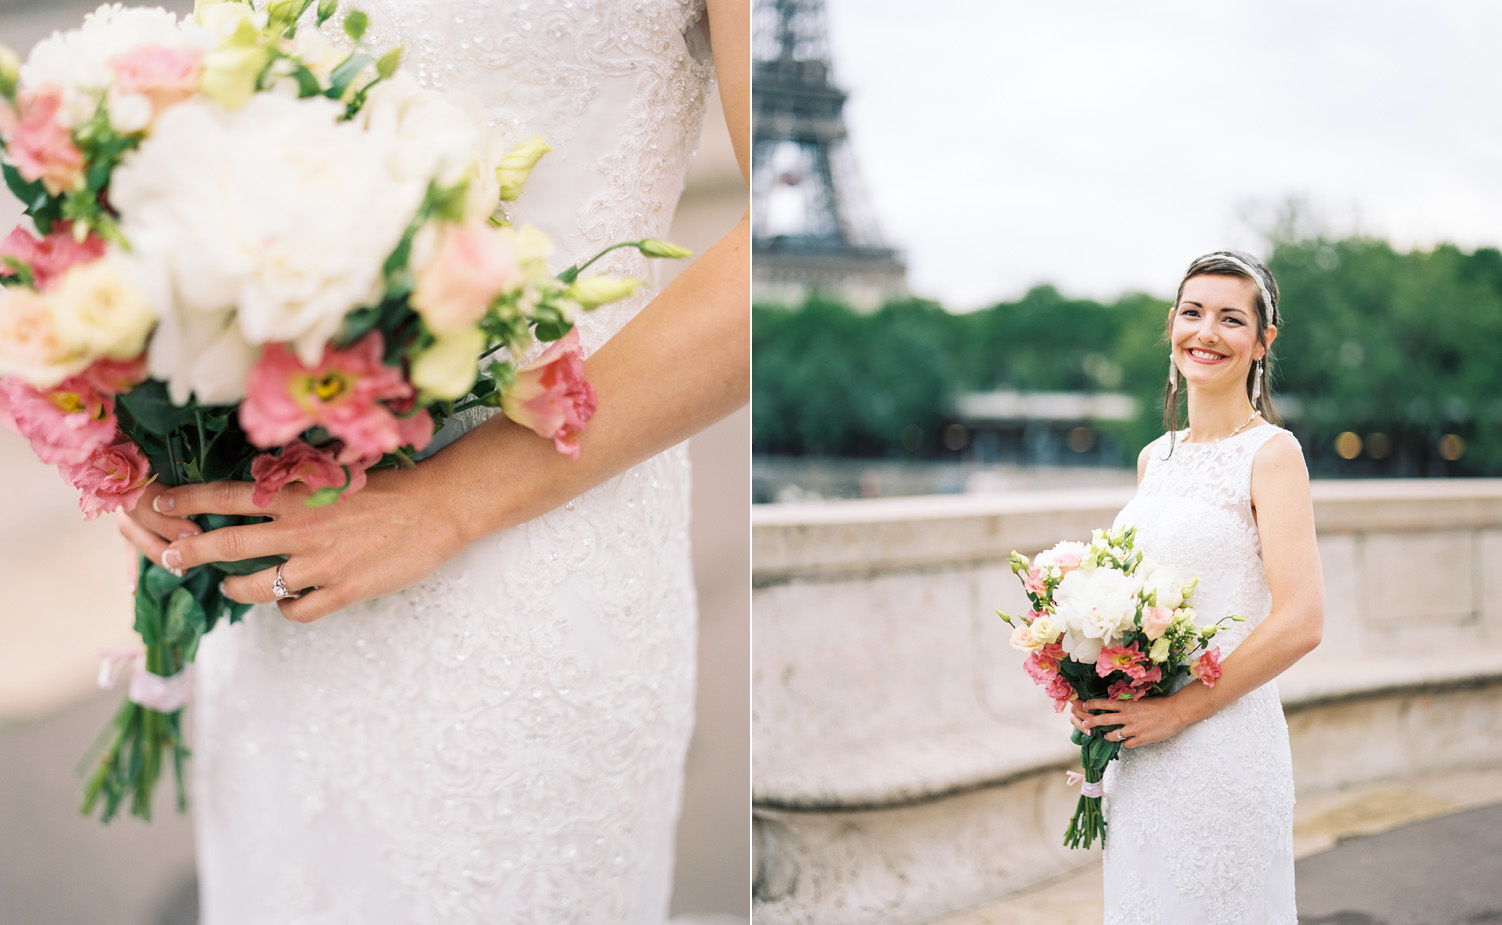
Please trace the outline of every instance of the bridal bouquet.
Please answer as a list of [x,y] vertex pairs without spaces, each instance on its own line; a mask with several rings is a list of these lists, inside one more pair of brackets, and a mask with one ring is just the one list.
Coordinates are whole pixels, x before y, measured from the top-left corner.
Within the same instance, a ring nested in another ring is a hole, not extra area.
[[[630,295],[635,280],[580,274],[604,253],[555,275],[547,266],[552,244],[541,231],[512,223],[508,209],[547,146],[539,138],[513,144],[491,127],[478,100],[423,89],[399,68],[400,49],[377,56],[363,46],[366,16],[349,11],[338,42],[318,29],[337,13],[332,0],[274,0],[259,10],[236,0],[200,0],[194,16],[180,20],[164,10],[101,6],[78,29],[44,39],[24,62],[0,48],[0,170],[32,221],[0,242],[0,418],[80,492],[84,517],[134,506],[150,481],[254,480],[256,503],[266,505],[291,481],[313,488],[309,506],[329,505],[362,488],[373,467],[409,466],[447,416],[480,403],[498,407],[572,457],[595,404],[573,323],[578,313]],[[127,700],[97,744],[98,757],[84,787],[82,810],[110,820],[128,795],[131,813],[149,819],[154,786],[171,763],[180,811],[186,807],[181,711],[199,639],[222,619],[237,620],[247,607],[221,595],[221,579],[277,566],[278,560],[227,562],[178,573],[142,558],[134,607],[142,650],[113,655],[134,668]],[[617,244],[653,257],[686,257],[683,249],[651,239]],[[531,365],[517,362],[538,341],[552,343]],[[234,518],[205,517],[205,530],[230,525]]]
[[[1089,544],[1065,541],[1029,560],[1014,550],[1010,566],[1022,582],[1032,610],[1016,618],[997,612],[1012,627],[1011,646],[1030,653],[1024,666],[1031,679],[1045,688],[1060,712],[1072,701],[1107,698],[1129,700],[1172,691],[1175,683],[1191,675],[1211,687],[1220,675],[1219,650],[1207,646],[1225,620],[1240,621],[1235,615],[1209,625],[1196,625],[1196,611],[1188,604],[1199,579],[1180,576],[1134,549],[1135,528],[1095,531]],[[1097,836],[1104,840],[1106,827],[1101,808],[1101,783],[1108,763],[1117,757],[1122,744],[1106,738],[1112,727],[1096,727],[1088,737],[1075,729],[1072,740],[1080,746],[1084,773],[1070,772],[1070,783],[1083,780],[1082,794],[1063,841],[1068,848],[1089,847]]]

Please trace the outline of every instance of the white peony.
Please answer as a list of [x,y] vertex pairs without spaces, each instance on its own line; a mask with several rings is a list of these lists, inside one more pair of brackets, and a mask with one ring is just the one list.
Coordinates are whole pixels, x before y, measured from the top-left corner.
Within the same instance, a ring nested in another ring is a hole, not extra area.
[[372,88],[357,120],[374,131],[391,131],[400,139],[392,157],[391,170],[401,178],[436,178],[442,185],[453,185],[467,179],[466,219],[488,217],[498,206],[500,191],[495,170],[509,150],[505,134],[489,126],[485,109],[477,98],[464,93],[442,93],[422,88],[411,75],[400,71]]
[[1066,574],[1056,590],[1054,598],[1056,615],[1065,631],[1063,647],[1077,662],[1094,661],[1102,645],[1118,642],[1123,634],[1134,627],[1139,593],[1142,587],[1140,580],[1112,569],[1100,568],[1091,571],[1077,570]]
[[1145,559],[1135,573],[1143,578],[1144,592],[1156,593],[1156,605],[1176,610],[1183,602],[1182,589],[1184,582],[1172,569]]
[[1052,567],[1059,564],[1061,560],[1073,566],[1087,553],[1089,547],[1085,543],[1074,541],[1063,541],[1048,550],[1039,553],[1033,561],[1033,565]]
[[70,128],[80,126],[94,115],[100,94],[112,84],[115,74],[109,63],[111,58],[142,45],[155,45],[167,48],[198,47],[206,51],[214,45],[214,38],[190,19],[179,21],[177,16],[161,8],[126,7],[119,3],[103,5],[86,16],[80,28],[56,33],[38,43],[19,70],[19,90],[29,93],[50,85],[63,90],[62,122]]
[[[245,361],[267,342],[289,342],[304,364],[315,364],[349,311],[382,295],[381,269],[423,199],[426,180],[392,176],[387,166],[398,141],[392,133],[337,121],[344,107],[324,98],[293,100],[274,94],[257,94],[235,112],[198,99],[181,104],[161,115],[152,134],[114,173],[111,198],[122,214],[121,227],[139,262],[164,268],[155,305],[161,324],[148,352],[152,374],[168,381],[173,402],[184,402],[192,392],[203,402],[226,403],[243,397]],[[204,362],[206,352],[222,362]]]

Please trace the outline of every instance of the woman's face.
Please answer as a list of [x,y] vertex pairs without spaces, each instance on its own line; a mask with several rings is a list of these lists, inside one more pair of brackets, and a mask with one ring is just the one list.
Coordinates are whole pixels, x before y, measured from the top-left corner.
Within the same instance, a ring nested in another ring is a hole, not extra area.
[[[1172,321],[1170,337],[1174,362],[1189,383],[1202,388],[1244,388],[1252,364],[1265,353],[1266,347],[1258,343],[1256,305],[1258,290],[1252,281],[1240,277],[1220,275],[1203,275],[1191,278],[1185,284]],[[1269,326],[1266,339],[1269,346],[1277,331]]]

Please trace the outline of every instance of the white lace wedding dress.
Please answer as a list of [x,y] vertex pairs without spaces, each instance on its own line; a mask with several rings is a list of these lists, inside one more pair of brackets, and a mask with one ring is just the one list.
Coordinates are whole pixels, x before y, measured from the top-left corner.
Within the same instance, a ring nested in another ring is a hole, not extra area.
[[[1106,925],[1296,925],[1292,835],[1293,785],[1288,733],[1275,683],[1269,683],[1165,741],[1123,751],[1104,777],[1107,836],[1104,857]],[[1137,496],[1117,515],[1116,526],[1136,525],[1138,549],[1201,579],[1194,602],[1202,624],[1236,613],[1247,618],[1245,623],[1231,623],[1214,639],[1223,656],[1229,654],[1269,612],[1270,598],[1250,502],[1252,459],[1266,441],[1288,431],[1263,424],[1214,444],[1184,444],[1181,435],[1167,460],[1168,436],[1154,442]]]
[[[193,767],[203,925],[350,923],[659,923],[666,919],[684,760],[692,722],[696,614],[687,540],[689,475],[686,451],[679,446],[541,518],[479,542],[415,588],[299,627],[264,607],[206,637],[199,659]],[[538,166],[514,211],[554,237],[560,267],[616,240],[665,236],[694,148],[712,76],[701,0],[365,0],[374,45],[404,44],[407,64],[426,85],[474,93],[515,140],[540,133],[555,149]],[[645,296],[586,316],[579,328],[587,352],[596,349],[640,308]],[[650,279],[652,270],[634,254],[602,264],[611,269]]]

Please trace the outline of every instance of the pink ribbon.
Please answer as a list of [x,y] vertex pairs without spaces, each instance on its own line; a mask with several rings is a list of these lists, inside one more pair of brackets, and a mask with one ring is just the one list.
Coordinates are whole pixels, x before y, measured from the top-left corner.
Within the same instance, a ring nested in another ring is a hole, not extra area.
[[1072,786],[1078,782],[1081,786],[1081,792],[1085,797],[1099,798],[1104,796],[1103,782],[1089,782],[1083,773],[1070,770],[1066,772],[1067,785]]
[[141,648],[100,650],[102,660],[97,680],[99,688],[112,689],[121,671],[129,669],[131,676],[126,699],[147,709],[166,714],[182,709],[190,698],[192,687],[192,665],[187,665],[182,672],[167,678],[147,670],[145,650]]

